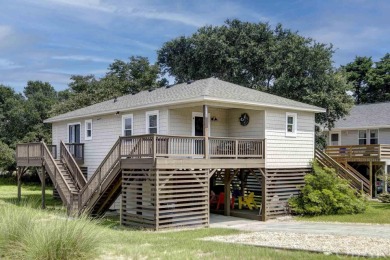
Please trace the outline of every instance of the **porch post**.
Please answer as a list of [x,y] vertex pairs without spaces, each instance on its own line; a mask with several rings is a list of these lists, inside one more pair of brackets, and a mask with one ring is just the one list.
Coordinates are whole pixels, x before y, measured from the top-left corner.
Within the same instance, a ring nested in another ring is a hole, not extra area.
[[373,195],[373,168],[372,161],[369,161],[369,175],[370,187],[369,185],[370,189],[369,189],[370,191],[370,196],[372,199]]
[[21,167],[18,167],[17,170],[17,190],[18,202],[22,201],[21,200],[21,171],[22,173]]
[[203,105],[203,133],[205,138],[204,145],[204,153],[205,159],[208,159],[209,157],[209,139],[208,141],[209,133],[209,126],[208,109],[208,105]]

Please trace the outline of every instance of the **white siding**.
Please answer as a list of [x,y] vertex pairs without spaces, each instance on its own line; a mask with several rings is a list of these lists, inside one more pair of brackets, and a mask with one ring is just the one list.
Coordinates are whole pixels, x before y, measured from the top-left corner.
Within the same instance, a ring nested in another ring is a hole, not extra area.
[[381,128],[383,129],[379,129],[379,143],[382,144],[390,144],[390,128]]
[[[193,107],[191,108],[173,109],[169,110],[169,135],[177,135],[192,136],[192,112],[198,112],[202,113],[202,107]],[[210,121],[210,136],[226,137],[228,136],[227,119],[227,109],[209,108],[210,117],[215,117],[218,121]]]
[[[228,113],[228,123],[229,136],[232,137],[255,138],[264,138],[265,134],[264,111],[251,110],[245,109],[230,109]],[[242,126],[239,121],[240,115],[246,112],[249,116],[249,124],[246,126]]]
[[[341,145],[358,145],[359,143],[358,135],[358,131],[357,129],[355,130],[342,130],[341,133]],[[390,144],[390,128],[380,128],[379,131],[379,136],[378,143],[381,144]],[[367,143],[368,145],[370,141],[369,134],[369,130],[365,129],[359,129],[362,130],[366,130],[368,135],[367,136]],[[329,144],[329,140],[327,140],[328,145]]]
[[265,121],[266,125],[265,129],[266,147],[266,168],[284,168],[305,167],[309,166],[314,157],[314,145],[315,131],[314,133],[315,120],[314,113],[304,112],[288,111],[297,113],[297,133],[296,137],[286,136],[286,111],[277,109],[267,109],[265,113]]
[[[118,115],[109,115],[94,117],[92,118],[88,117],[76,120],[67,121],[58,123],[53,123],[52,127],[53,131],[52,136],[53,144],[59,146],[60,140],[68,143],[68,124],[79,122],[81,123],[80,135],[81,134],[80,142],[84,144],[85,151],[84,156],[84,166],[88,167],[88,176],[90,177],[95,171],[109,151],[118,138],[118,137],[122,135],[122,115],[132,113],[134,120],[134,135],[146,134],[146,127],[145,114],[147,110],[138,110],[140,111],[124,112]],[[164,108],[159,110],[159,129],[161,134],[168,134],[168,110]],[[85,119],[92,119],[93,127],[92,140],[85,140],[84,136],[85,132]]]
[[357,145],[359,144],[358,139],[358,131],[356,130],[350,130],[346,131],[341,131],[341,145]]

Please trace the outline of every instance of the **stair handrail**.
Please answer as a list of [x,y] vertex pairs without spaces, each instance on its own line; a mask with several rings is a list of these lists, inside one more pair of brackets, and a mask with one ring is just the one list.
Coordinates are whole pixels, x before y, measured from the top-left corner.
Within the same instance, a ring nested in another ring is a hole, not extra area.
[[[85,186],[80,190],[79,197],[79,210],[81,211],[92,195],[100,186],[107,176],[107,174],[111,172],[112,168],[117,164],[121,157],[121,152],[119,147],[119,151],[118,155],[114,161],[113,161],[112,165],[108,167],[107,171],[104,173],[104,177],[102,179],[102,171],[103,165],[104,167],[106,163],[117,147],[120,146],[121,139],[122,138],[118,138],[118,139],[107,154],[92,176],[88,180]],[[92,191],[88,194],[86,194],[87,189],[88,190]],[[94,184],[92,183],[96,183],[95,187],[90,187]],[[88,195],[88,198],[85,198],[85,195]],[[97,180],[96,182],[96,178],[98,178]]]
[[342,171],[345,175],[345,173],[350,177],[352,177],[355,181],[359,183],[361,187],[360,186],[361,191],[364,191],[364,186],[363,181],[359,178],[355,176],[355,175],[345,168],[331,157],[327,154],[319,149],[316,149],[316,153],[320,155],[329,162],[327,166],[329,166],[337,170]]
[[[57,189],[59,193],[63,195],[63,196],[67,202],[68,206],[67,204],[68,207],[72,200],[71,198],[73,194],[78,194],[71,190],[63,175],[62,175],[60,170],[52,155],[47,146],[45,142],[41,142],[43,149],[42,153],[42,157],[45,163],[45,165],[48,163],[47,160],[50,160],[52,164],[53,164],[55,168],[54,171],[56,172],[51,172],[52,175],[54,175],[54,180],[55,188],[57,188],[57,172],[60,177],[68,190],[69,194],[70,194],[69,201],[66,199],[68,199],[65,195],[61,189]],[[45,155],[45,151],[47,155],[46,157]],[[48,170],[49,174],[51,173]]]
[[369,180],[365,178],[364,177],[363,175],[354,168],[347,163],[345,166],[346,169],[350,171],[356,176],[360,179],[364,180],[362,181],[365,182],[368,186],[369,184]]
[[60,144],[60,157],[64,159],[63,161],[64,161],[70,171],[71,174],[73,178],[76,182],[79,187],[79,189],[83,188],[86,184],[87,182],[82,172],[79,167],[74,158],[65,144],[61,139]]

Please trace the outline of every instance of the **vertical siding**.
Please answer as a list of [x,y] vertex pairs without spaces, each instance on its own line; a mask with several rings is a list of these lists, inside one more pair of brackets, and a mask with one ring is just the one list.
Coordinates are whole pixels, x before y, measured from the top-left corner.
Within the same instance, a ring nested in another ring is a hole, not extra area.
[[[265,118],[266,158],[266,168],[287,168],[308,167],[314,156],[314,145],[315,129],[314,131],[315,122],[314,113],[306,112],[297,112],[297,133],[296,137],[286,136],[286,111],[277,109],[267,109],[265,113]],[[288,111],[292,113],[296,111]]]
[[[244,109],[230,109],[228,113],[228,128],[229,136],[232,137],[255,138],[265,138],[265,127],[264,116],[265,112],[263,111],[252,110]],[[249,124],[246,126],[242,126],[239,121],[240,115],[246,112],[249,116]]]

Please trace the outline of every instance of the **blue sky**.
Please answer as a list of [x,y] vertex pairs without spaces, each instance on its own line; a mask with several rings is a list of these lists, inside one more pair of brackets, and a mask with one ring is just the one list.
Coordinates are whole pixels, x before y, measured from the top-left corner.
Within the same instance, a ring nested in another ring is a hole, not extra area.
[[147,56],[153,63],[156,59],[156,51],[164,42],[182,35],[191,35],[199,27],[205,25],[221,25],[227,18],[237,18],[244,21],[257,22],[269,22],[272,26],[282,22],[284,26],[323,43],[333,43],[336,50],[334,57],[335,66],[343,65],[353,60],[355,56],[372,56],[375,61],[390,51],[390,0],[284,0],[264,1],[260,0],[234,1],[211,0],[205,1],[196,1],[172,0],[166,1],[92,0],[1,0],[0,5],[0,83],[14,87],[17,91],[21,91],[28,80],[37,80],[48,81],[58,90],[66,88],[71,75],[76,74],[86,75],[93,74],[100,76],[104,75],[109,64],[115,59],[125,60],[132,55]]

